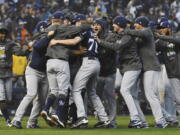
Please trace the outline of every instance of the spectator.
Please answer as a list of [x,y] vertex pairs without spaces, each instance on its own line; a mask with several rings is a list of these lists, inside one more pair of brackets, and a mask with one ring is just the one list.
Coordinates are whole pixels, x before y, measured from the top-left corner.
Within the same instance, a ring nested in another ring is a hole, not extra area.
[[95,12],[95,1],[94,0],[90,0],[90,4],[87,10],[89,11],[87,11],[89,16],[93,16]]
[[74,9],[70,6],[70,4],[69,0],[64,0],[64,7],[61,8],[64,9],[62,10],[67,9],[71,11]]
[[27,22],[26,27],[25,25],[26,29],[31,33],[29,34],[32,34],[34,29],[36,25],[39,21],[39,19],[40,18],[36,17],[35,11],[31,5],[29,6],[27,6],[27,12],[28,12],[26,16],[25,15],[25,19]]
[[18,25],[17,32],[16,39],[21,39],[21,41],[28,41],[29,40],[31,36],[27,29],[25,28],[25,24],[28,23],[24,20],[22,20],[20,19],[18,23],[19,27]]

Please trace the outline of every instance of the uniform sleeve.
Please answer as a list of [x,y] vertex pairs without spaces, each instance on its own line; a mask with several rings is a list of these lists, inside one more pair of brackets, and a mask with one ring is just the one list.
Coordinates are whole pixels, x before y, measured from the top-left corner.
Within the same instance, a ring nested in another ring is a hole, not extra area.
[[99,45],[113,50],[116,51],[122,49],[130,44],[132,40],[131,36],[125,35],[127,36],[123,36],[120,40],[117,40],[117,41],[113,43],[106,41],[101,41]]
[[148,38],[150,35],[151,37],[150,32],[150,31],[146,29],[140,30],[132,30],[129,29],[125,30],[124,34],[125,34],[138,37],[144,38]]
[[87,32],[82,32],[84,33],[80,33],[79,36],[82,40],[88,37],[87,33],[88,34]]
[[34,49],[41,51],[41,49],[43,49],[47,47],[50,40],[47,36],[44,37],[36,41],[33,46]]
[[156,35],[156,37],[162,40],[172,43],[176,44],[180,44],[180,38],[176,36],[170,36],[160,35]]
[[156,51],[163,51],[166,47],[167,49],[167,45],[163,42],[161,41],[163,40],[157,39],[155,42],[156,47]]

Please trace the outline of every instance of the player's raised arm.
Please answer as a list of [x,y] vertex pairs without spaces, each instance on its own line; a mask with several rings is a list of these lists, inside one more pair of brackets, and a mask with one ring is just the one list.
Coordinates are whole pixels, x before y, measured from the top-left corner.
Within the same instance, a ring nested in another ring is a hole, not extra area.
[[[126,28],[127,24],[127,20],[124,17],[118,16],[113,20],[113,25],[112,25],[114,30],[112,35],[111,33],[106,39],[107,40],[103,40],[99,39],[97,35],[95,33],[94,35],[94,39],[96,39],[96,40],[99,44],[100,45],[104,47],[108,48],[115,51],[118,50],[123,49],[125,46],[130,45],[131,41],[132,43],[132,37],[129,35],[123,35],[123,36],[117,33],[119,33],[124,32]],[[110,40],[108,39],[112,39]],[[112,40],[113,39],[113,42]]]
[[96,39],[100,46],[101,44],[101,46],[117,51],[115,50],[119,50],[125,46],[129,45],[132,40],[130,39],[132,39],[131,36],[126,35],[124,36],[120,39],[115,42],[110,42],[101,40],[98,38],[96,38]]
[[126,29],[123,33],[125,34],[138,37],[143,38],[148,38],[152,36],[151,34],[152,34],[150,29],[148,27],[147,29],[148,23],[149,22],[147,18],[143,16],[138,17],[135,21],[135,25],[134,23],[135,29],[136,30]]
[[69,46],[73,46],[78,44],[82,39],[80,37],[76,37],[72,39],[60,40],[58,40],[52,39],[49,44],[51,46],[58,45],[56,44],[61,44]]
[[174,35],[170,36],[171,35],[168,36],[164,35],[160,35],[156,34],[155,37],[160,39],[166,41],[176,44],[180,44],[180,38],[178,36]]

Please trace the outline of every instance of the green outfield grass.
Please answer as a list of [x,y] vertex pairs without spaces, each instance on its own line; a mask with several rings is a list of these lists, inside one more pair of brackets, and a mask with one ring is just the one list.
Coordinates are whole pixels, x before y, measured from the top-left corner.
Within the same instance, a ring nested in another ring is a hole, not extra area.
[[89,118],[89,128],[87,129],[59,129],[50,127],[46,125],[44,121],[40,118],[39,121],[39,125],[42,127],[39,129],[26,129],[26,124],[27,118],[24,119],[22,123],[23,125],[23,129],[17,129],[13,127],[11,128],[6,127],[4,119],[1,116],[0,121],[0,135],[180,135],[180,128],[177,128],[169,127],[165,129],[160,129],[154,128],[153,120],[152,116],[148,116],[147,118],[150,125],[150,128],[148,129],[128,129],[127,126],[129,122],[129,117],[123,116],[119,116],[118,118],[117,116],[118,128],[114,129],[92,129],[93,125],[98,121],[94,118]]

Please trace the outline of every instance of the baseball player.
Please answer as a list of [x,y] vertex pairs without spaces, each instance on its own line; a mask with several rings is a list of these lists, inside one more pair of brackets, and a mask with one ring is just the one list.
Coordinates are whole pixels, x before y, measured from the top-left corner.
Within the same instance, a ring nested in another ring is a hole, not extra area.
[[[55,115],[56,105],[55,100],[56,102],[56,97],[52,96],[51,93],[49,93],[47,98],[46,101],[45,106],[42,112],[41,111],[41,115],[49,126],[55,126],[58,124],[56,123],[55,122],[51,120],[51,116],[50,118],[48,114],[49,113],[53,115]],[[63,24],[64,14],[64,13],[60,11],[57,11],[53,13],[51,20],[51,25],[48,27],[46,31],[54,31],[57,29],[53,27],[55,26],[56,28],[56,26],[61,25]]]
[[[8,38],[8,30],[3,23],[2,25],[1,23],[0,28],[0,65],[0,105],[1,111],[7,123],[7,126],[12,126],[10,122],[11,122],[10,119],[8,112],[8,102],[9,104],[12,100],[12,78],[11,80],[12,74],[12,56],[13,54],[18,55],[25,55],[27,54],[26,51],[27,48],[23,48],[23,49],[20,47],[14,42],[9,39]],[[23,50],[24,49],[26,50]]]
[[109,125],[110,122],[103,106],[101,101],[97,95],[96,94],[96,87],[97,79],[99,72],[100,68],[100,64],[98,58],[97,59],[98,53],[98,47],[97,42],[92,38],[93,32],[94,31],[90,30],[85,32],[80,36],[78,36],[73,39],[65,40],[58,40],[54,41],[62,44],[67,45],[77,44],[82,41],[82,46],[83,44],[87,48],[87,52],[83,55],[83,61],[81,66],[77,74],[73,83],[73,90],[72,88],[73,98],[77,108],[77,113],[78,119],[72,126],[72,128],[86,128],[88,125],[87,115],[85,111],[84,105],[81,93],[83,88],[87,88],[88,97],[90,98],[94,108],[98,115],[100,121],[96,124],[95,125],[94,127],[103,127]]
[[[135,103],[138,113],[140,119],[142,123],[141,128],[149,128],[149,126],[144,114],[140,106],[139,99],[139,92],[142,91],[140,85],[141,85],[140,83],[142,76],[141,74],[140,77],[141,78],[139,78],[136,86],[138,86],[134,88],[137,89],[132,92],[131,93]],[[127,16],[126,18],[127,22],[127,29],[133,29],[134,22],[133,21],[130,17]]]
[[[158,89],[160,98],[160,102],[162,107],[163,114],[166,120],[167,121],[173,121],[175,117],[171,115],[172,113],[176,112],[175,106],[175,102],[173,101],[172,94],[171,90],[169,90],[170,88],[169,79],[168,81],[166,69],[164,64],[163,63],[162,57],[163,57],[161,52],[160,50],[162,49],[159,49],[159,45],[157,45],[157,43],[159,44],[159,39],[157,39],[155,38],[156,47],[157,55],[161,65],[161,69],[158,82]],[[159,27],[157,23],[153,21],[150,21],[148,25],[149,28],[151,28],[152,32],[155,33],[157,32],[157,28]],[[162,20],[169,21],[163,17],[163,18],[158,20],[159,24],[162,24],[160,23],[164,21]],[[169,122],[167,123],[171,124]]]
[[140,57],[142,61],[143,69],[143,81],[145,93],[145,95],[151,107],[153,114],[153,115],[155,118],[156,127],[159,128],[164,128],[168,125],[163,116],[159,98],[158,90],[157,88],[158,84],[157,84],[159,77],[160,65],[156,55],[154,38],[152,32],[148,27],[149,20],[145,17],[143,16],[139,16],[141,17],[136,18],[134,26],[135,26],[135,30],[125,30],[124,33],[130,35],[138,37],[139,38],[135,41],[138,43],[138,48]]
[[51,28],[55,28],[56,32],[55,37],[54,35],[54,40],[51,41],[50,45],[47,49],[46,57],[47,56],[48,57],[47,66],[47,73],[49,84],[50,89],[50,93],[47,99],[47,101],[44,109],[41,113],[42,117],[47,121],[49,109],[56,101],[57,98],[57,103],[56,114],[51,115],[51,120],[52,120],[57,123],[58,126],[63,128],[64,126],[65,128],[65,122],[62,116],[63,110],[68,93],[68,89],[70,88],[70,78],[69,61],[69,57],[71,49],[70,47],[66,46],[65,46],[61,43],[57,42],[52,45],[51,43],[56,40],[61,39],[73,38],[81,32],[86,31],[86,29],[89,29],[89,26],[84,28],[84,26],[82,27],[78,27],[70,25],[57,25]]
[[[100,74],[97,81],[97,93],[100,98],[104,101],[104,105],[108,113],[110,122],[111,123],[107,126],[110,128],[115,128],[117,127],[116,118],[116,107],[115,88],[114,89],[115,85],[116,65],[116,52],[112,50],[99,46],[99,51],[98,56],[100,63],[101,67],[100,70]],[[104,39],[110,40],[112,39],[107,37],[107,32],[101,32],[102,30],[99,29],[103,29],[103,31],[107,31],[105,28],[105,24],[106,22],[107,21],[103,20],[102,21],[96,20],[94,24],[96,34],[103,40]]]
[[137,51],[137,46],[134,41],[132,37],[130,36],[124,35],[126,36],[121,36],[117,34],[116,33],[124,31],[127,25],[127,21],[124,17],[118,16],[113,20],[114,35],[113,36],[112,34],[110,39],[114,39],[114,42],[106,42],[110,40],[107,39],[107,41],[99,40],[101,39],[97,38],[98,43],[102,46],[107,47],[116,51],[117,50],[119,50],[119,67],[122,74],[121,90],[120,91],[128,107],[130,114],[131,121],[130,122],[128,126],[130,128],[141,128],[141,125],[142,123],[139,117],[137,109],[133,98],[131,93],[137,93],[135,92],[139,89],[136,89],[137,84],[137,80],[141,72],[142,65],[139,57]]
[[[71,76],[70,81],[71,79],[71,85],[73,85],[73,82],[78,71],[80,67],[82,62],[81,55],[83,53],[77,53],[77,49],[82,48],[81,44],[74,46],[74,49],[76,50],[72,50],[74,54],[75,54],[77,55],[72,55],[70,58],[70,68]],[[69,107],[69,115],[68,113],[69,121],[70,119],[72,124],[76,122],[77,120],[77,109],[75,104],[73,100],[72,93],[72,92],[71,90],[70,96]],[[82,25],[86,20],[86,16],[83,14],[77,14],[73,19],[73,24],[74,22],[76,27],[77,25],[77,27]],[[82,96],[84,100],[85,110],[87,113],[87,103],[88,105],[87,100],[88,102],[87,97],[87,92],[85,92],[85,88],[83,91],[82,89]]]
[[[159,31],[160,35],[158,33],[156,36],[157,39],[156,44],[158,50],[161,51],[162,57],[163,55],[162,60],[165,65],[166,71],[167,71],[168,79],[167,79],[170,83],[169,89],[165,91],[165,94],[168,94],[170,99],[169,98],[171,104],[169,107],[169,109],[165,109],[172,115],[173,119],[167,119],[170,125],[174,126],[178,126],[179,125],[176,117],[176,110],[179,114],[179,102],[178,98],[179,90],[177,85],[176,87],[176,83],[179,84],[178,82],[179,78],[179,64],[178,66],[179,61],[179,57],[178,55],[179,51],[178,44],[180,43],[177,35],[173,35],[171,34],[170,25],[168,21],[165,21],[160,23],[160,27]],[[174,99],[176,103],[175,105],[173,101]],[[176,105],[176,109],[174,107]],[[165,103],[166,105],[166,102]]]
[[32,57],[26,69],[25,76],[26,77],[27,93],[21,102],[16,111],[15,117],[13,118],[12,123],[13,126],[19,129],[22,128],[21,122],[24,115],[29,105],[29,104],[33,102],[33,106],[30,117],[28,123],[27,128],[37,128],[39,127],[37,123],[37,118],[39,114],[40,110],[44,103],[47,96],[48,90],[48,86],[46,74],[46,59],[45,55],[48,44],[50,40],[54,33],[53,31],[48,33],[46,36],[44,33],[43,33],[45,28],[48,26],[47,22],[39,22],[36,27],[38,33],[42,33],[44,34],[39,35],[39,39],[36,40],[33,46]]

